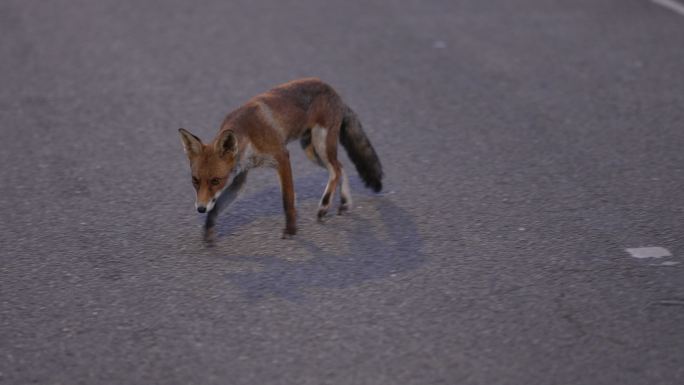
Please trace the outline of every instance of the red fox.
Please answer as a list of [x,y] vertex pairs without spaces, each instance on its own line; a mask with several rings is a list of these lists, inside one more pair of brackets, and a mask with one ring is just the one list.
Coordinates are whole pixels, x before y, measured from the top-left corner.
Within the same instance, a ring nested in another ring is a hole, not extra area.
[[272,167],[277,169],[281,187],[286,222],[283,238],[297,233],[294,185],[287,143],[298,139],[307,157],[316,164],[327,169],[330,175],[319,205],[318,218],[322,219],[326,214],[338,185],[340,185],[340,214],[350,208],[352,202],[348,178],[337,158],[338,137],[366,186],[377,192],[381,191],[383,174],[380,160],[365,133],[357,116],[343,101],[331,86],[314,77],[288,82],[256,96],[226,116],[216,137],[211,143],[205,144],[196,136],[184,129],[179,129],[185,152],[190,162],[193,185],[196,191],[196,210],[201,213],[208,212],[204,228],[206,239],[213,239],[213,231],[218,213],[235,199],[245,181],[249,170],[256,167]]

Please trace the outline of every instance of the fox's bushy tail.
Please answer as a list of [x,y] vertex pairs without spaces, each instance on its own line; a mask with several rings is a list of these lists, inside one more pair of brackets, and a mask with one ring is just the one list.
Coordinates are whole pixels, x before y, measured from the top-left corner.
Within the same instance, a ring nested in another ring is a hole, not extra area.
[[340,131],[340,141],[357,170],[359,174],[366,186],[377,192],[382,191],[382,176],[383,178],[382,166],[376,153],[368,138],[363,131],[361,123],[356,115],[351,108],[346,107]]

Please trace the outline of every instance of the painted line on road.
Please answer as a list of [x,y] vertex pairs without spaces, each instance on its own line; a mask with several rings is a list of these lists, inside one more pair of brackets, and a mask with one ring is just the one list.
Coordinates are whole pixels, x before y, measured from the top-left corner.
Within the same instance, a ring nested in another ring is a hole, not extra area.
[[654,3],[669,9],[683,16],[684,16],[684,4],[682,4],[674,0],[652,0],[650,1]]
[[[650,246],[651,247],[646,247],[628,248],[624,250],[631,255],[631,257],[642,260],[650,260],[664,258],[676,258],[668,249],[662,247],[658,247]],[[649,266],[664,267],[670,267],[679,265],[682,262],[678,261],[670,260],[661,261],[663,262],[654,263],[650,263]]]
[[664,262],[655,264],[651,264],[651,266],[675,266],[679,264],[680,264],[680,262],[674,261],[666,261]]
[[625,250],[633,257],[639,259],[650,258],[654,258],[671,257],[672,255],[668,250],[662,247],[641,247],[637,248],[629,248]]

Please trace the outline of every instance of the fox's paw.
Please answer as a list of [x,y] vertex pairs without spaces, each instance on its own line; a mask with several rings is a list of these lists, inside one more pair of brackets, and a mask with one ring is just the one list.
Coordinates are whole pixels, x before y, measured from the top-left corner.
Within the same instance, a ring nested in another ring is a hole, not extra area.
[[203,239],[208,246],[212,246],[214,241],[215,241],[216,235],[215,231],[213,227],[209,227],[204,229]]
[[346,203],[344,204],[340,204],[339,208],[338,206],[338,210],[337,214],[339,215],[342,215],[347,212],[351,209],[351,205]]
[[326,208],[319,208],[318,212],[317,213],[317,218],[319,222],[322,222],[324,217],[326,216],[328,209]]
[[295,234],[296,236],[297,230],[297,229],[295,225],[291,225],[289,223],[283,231],[282,239],[290,239],[294,237]]

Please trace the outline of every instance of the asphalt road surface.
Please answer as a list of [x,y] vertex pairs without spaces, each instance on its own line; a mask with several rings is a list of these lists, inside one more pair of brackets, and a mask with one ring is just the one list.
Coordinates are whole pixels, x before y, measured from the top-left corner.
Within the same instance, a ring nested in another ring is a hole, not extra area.
[[[218,1],[1,1],[0,9],[0,384],[682,384],[684,375],[684,16],[647,0],[536,0]],[[292,240],[280,240],[284,221],[277,178],[273,170],[254,171],[241,198],[220,217],[217,242],[211,249],[203,243],[189,170],[176,129],[183,126],[207,140],[214,136],[223,117],[250,97],[280,83],[303,76],[317,76],[331,83],[358,113],[385,166],[385,192],[373,195],[351,171],[355,207],[351,213],[316,223],[316,207],[328,174],[307,161],[296,143],[291,148],[299,214],[299,234]],[[662,247],[662,258],[634,258],[626,248]]]

